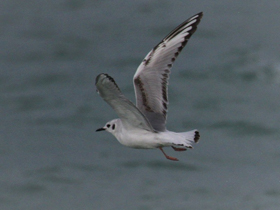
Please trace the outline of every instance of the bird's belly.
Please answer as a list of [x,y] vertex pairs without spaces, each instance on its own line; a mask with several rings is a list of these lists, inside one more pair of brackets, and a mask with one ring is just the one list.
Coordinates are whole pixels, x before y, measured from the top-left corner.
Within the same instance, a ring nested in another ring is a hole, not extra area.
[[117,137],[118,141],[122,144],[128,147],[140,149],[150,149],[160,147],[161,145],[160,139],[159,139],[157,134],[147,131],[143,131],[143,129],[140,133],[136,131],[128,132],[121,136]]

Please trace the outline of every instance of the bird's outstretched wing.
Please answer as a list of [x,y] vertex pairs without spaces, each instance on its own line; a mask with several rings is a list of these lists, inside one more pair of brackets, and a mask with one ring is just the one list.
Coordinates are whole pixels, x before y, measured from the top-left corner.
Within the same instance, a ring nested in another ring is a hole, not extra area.
[[146,130],[150,131],[154,131],[153,127],[151,125],[144,115],[140,112],[138,108],[122,94],[114,79],[107,74],[99,74],[96,78],[96,87],[100,95],[116,112],[119,117],[122,121],[123,126],[127,128],[130,127],[140,128]]
[[203,15],[202,12],[193,16],[181,24],[171,32],[157,45],[148,53],[138,68],[134,76],[134,84],[136,99],[136,105],[141,112],[146,116],[155,130],[160,131],[166,130],[166,121],[168,106],[168,84],[169,76],[173,63],[188,41],[191,36],[196,30],[199,23]]

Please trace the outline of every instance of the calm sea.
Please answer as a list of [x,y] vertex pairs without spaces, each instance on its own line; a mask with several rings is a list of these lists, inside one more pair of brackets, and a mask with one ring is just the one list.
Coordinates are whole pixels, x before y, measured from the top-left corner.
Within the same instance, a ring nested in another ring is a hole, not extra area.
[[[280,49],[279,40],[280,0],[265,1],[261,0],[211,1],[202,0],[192,1],[144,0],[136,1],[106,0],[102,1],[94,0],[1,0],[0,8],[0,210],[90,210],[94,209],[181,210],[189,209],[200,210],[278,210],[280,205],[280,94]],[[179,162],[168,161],[159,150],[137,150],[124,147],[110,134],[94,131],[117,116],[95,91],[95,77],[103,72],[113,76],[125,95],[134,101],[132,78],[136,69],[149,50],[174,28],[186,19],[202,10],[205,14],[197,30],[177,60],[172,70],[169,93],[170,102],[167,129],[180,132],[197,128],[201,134],[200,142],[191,150],[179,153],[167,148],[167,153],[178,158]]]

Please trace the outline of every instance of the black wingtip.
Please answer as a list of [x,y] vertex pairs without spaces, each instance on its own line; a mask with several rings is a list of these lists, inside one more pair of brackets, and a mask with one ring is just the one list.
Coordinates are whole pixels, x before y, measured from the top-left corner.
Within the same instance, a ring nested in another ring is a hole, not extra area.
[[199,23],[202,18],[204,14],[202,11],[197,14],[199,17]]
[[103,73],[99,74],[96,78],[96,83],[94,84],[97,84],[98,83],[101,78],[102,80],[102,76],[105,80],[105,78],[109,79],[109,81],[113,83],[118,90],[120,91],[120,89],[113,78],[107,74],[106,73]]
[[97,75],[95,83],[96,85],[102,75],[107,75],[103,73],[99,73],[101,74]]
[[199,19],[201,19],[204,14],[203,11],[200,12],[192,16],[190,19],[195,16],[199,16]]

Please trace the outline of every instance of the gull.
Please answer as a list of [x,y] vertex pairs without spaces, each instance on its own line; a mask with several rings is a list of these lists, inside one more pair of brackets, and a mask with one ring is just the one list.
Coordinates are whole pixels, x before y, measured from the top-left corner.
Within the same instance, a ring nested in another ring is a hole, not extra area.
[[196,30],[199,23],[204,13],[200,12],[186,20],[172,31],[158,44],[148,53],[139,66],[134,76],[133,80],[136,98],[136,106],[123,95],[120,89],[112,77],[104,73],[99,74],[96,78],[96,84],[97,91],[104,101],[108,103],[115,111],[119,118],[107,122],[104,127],[98,129],[95,131],[106,131],[112,134],[122,144],[128,147],[139,149],[150,149],[159,148],[168,160],[178,161],[177,158],[169,156],[164,152],[163,147],[171,147],[176,151],[184,151],[188,148],[192,148],[192,143],[197,143],[200,137],[198,130],[194,130],[186,132],[173,132],[166,129],[166,125],[168,104],[168,82],[171,68],[174,62],[187,43],[189,39]]

